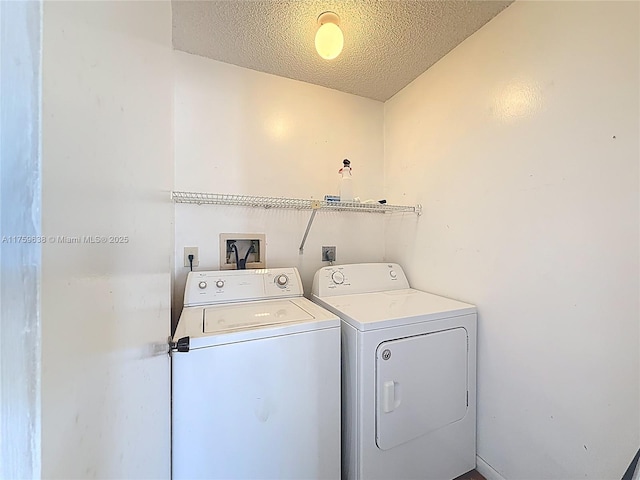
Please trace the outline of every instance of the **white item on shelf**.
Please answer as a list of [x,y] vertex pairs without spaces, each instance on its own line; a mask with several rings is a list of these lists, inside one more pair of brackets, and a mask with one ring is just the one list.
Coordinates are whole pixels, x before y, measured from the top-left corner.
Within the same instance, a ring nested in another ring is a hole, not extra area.
[[339,171],[341,175],[340,188],[340,202],[353,202],[354,199],[353,188],[352,170],[350,166],[350,161],[346,159],[343,161],[344,165]]

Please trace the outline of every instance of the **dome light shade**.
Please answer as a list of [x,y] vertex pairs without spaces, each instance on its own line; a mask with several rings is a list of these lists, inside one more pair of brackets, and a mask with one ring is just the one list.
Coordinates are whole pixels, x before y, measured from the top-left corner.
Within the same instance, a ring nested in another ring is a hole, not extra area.
[[339,21],[339,16],[332,12],[325,12],[318,17],[318,22],[320,25],[315,37],[315,44],[318,54],[323,58],[329,60],[335,59],[341,52],[343,48],[344,42],[343,34],[338,25]]

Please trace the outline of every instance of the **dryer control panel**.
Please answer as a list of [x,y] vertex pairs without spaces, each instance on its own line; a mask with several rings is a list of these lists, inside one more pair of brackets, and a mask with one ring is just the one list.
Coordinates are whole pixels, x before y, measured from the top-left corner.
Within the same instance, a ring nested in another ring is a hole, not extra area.
[[321,268],[314,276],[312,294],[318,297],[323,297],[405,289],[410,288],[407,279],[401,266],[394,263],[367,263],[361,264],[336,265]]
[[295,267],[286,268],[240,270],[210,271],[195,271],[189,272],[185,288],[184,306],[193,306],[270,299],[288,297],[298,297],[303,295],[303,288],[299,273]]

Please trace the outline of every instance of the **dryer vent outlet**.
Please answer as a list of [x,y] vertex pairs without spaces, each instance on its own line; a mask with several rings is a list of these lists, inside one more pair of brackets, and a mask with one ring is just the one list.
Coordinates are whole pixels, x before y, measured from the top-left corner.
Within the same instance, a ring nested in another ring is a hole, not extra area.
[[265,234],[220,234],[220,270],[243,269],[259,269],[266,268],[266,247]]

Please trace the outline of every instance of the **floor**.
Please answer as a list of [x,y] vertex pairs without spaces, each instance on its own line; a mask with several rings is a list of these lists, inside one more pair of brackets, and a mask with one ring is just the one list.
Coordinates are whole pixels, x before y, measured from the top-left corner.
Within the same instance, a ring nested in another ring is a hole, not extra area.
[[473,471],[468,472],[465,474],[456,478],[456,479],[453,480],[486,480],[484,476],[483,476],[475,470],[471,470]]

